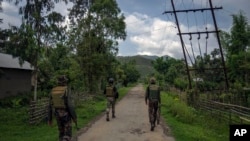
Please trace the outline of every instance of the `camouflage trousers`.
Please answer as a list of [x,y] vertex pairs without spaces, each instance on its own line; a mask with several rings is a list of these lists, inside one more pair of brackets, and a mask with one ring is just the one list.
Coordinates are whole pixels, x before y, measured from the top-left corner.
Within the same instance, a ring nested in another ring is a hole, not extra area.
[[158,100],[149,100],[148,107],[149,119],[149,123],[150,121],[151,126],[155,126],[155,123],[157,119],[158,104]]
[[55,111],[55,115],[57,122],[59,133],[59,141],[71,141],[72,133],[71,116],[70,116],[68,111],[66,109],[62,109],[56,108]]
[[109,119],[109,114],[111,108],[112,110],[112,116],[116,115],[115,114],[115,99],[112,97],[107,97],[107,107],[106,111],[107,119]]

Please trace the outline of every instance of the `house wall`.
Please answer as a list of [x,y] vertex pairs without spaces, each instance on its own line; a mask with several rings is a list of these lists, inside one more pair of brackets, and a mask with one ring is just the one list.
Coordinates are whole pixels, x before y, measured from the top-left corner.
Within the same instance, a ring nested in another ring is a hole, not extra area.
[[26,92],[30,92],[31,90],[31,78],[32,74],[31,70],[18,69],[0,68],[1,69],[0,80],[0,98],[8,97],[10,96],[14,96],[18,94]]

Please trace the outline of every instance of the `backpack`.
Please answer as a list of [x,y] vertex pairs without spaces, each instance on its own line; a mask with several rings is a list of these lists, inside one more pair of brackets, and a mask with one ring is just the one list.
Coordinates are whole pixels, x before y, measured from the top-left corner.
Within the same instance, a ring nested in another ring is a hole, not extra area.
[[52,101],[54,108],[66,108],[66,104],[65,104],[67,96],[67,86],[58,86],[53,88],[51,93],[52,97]]
[[150,85],[149,88],[149,99],[159,99],[159,86],[155,85]]
[[114,95],[113,86],[107,86],[106,89],[106,96],[109,97],[114,97]]

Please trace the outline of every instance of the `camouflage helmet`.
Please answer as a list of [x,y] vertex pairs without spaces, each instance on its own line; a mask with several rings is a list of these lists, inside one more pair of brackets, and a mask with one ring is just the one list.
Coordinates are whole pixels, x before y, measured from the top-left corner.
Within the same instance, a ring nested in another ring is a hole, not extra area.
[[108,82],[111,84],[115,81],[114,80],[113,78],[109,78]]
[[151,77],[150,80],[150,84],[155,84],[156,83],[156,79],[153,77]]

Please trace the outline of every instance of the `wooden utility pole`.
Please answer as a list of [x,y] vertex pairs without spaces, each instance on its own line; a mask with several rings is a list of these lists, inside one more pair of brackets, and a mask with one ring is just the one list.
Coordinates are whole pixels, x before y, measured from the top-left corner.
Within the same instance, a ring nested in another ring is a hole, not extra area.
[[[181,10],[176,10],[175,7],[173,0],[171,0],[172,8],[173,6],[173,11],[165,11],[163,14],[173,13],[175,17],[177,27],[178,31],[178,35],[179,35],[182,47],[183,52],[186,65],[187,72],[189,84],[189,89],[192,89],[191,80],[190,71],[195,69],[190,69],[188,65],[185,49],[185,45],[183,40],[182,35],[187,35],[191,36],[193,34],[199,34],[197,35],[203,34],[207,34],[207,38],[209,33],[216,33],[216,36],[217,38],[220,51],[220,53],[222,61],[223,68],[213,68],[216,69],[223,69],[225,80],[225,88],[228,89],[228,80],[227,75],[224,58],[220,41],[219,36],[219,31],[217,25],[215,15],[213,10],[222,9],[222,7],[217,7],[213,8],[213,6],[211,0],[209,0],[210,6],[210,8],[193,9]],[[202,12],[207,10],[207,11],[211,11],[213,19],[213,21],[215,29],[214,31],[208,31],[192,32],[182,33],[180,29],[179,23],[177,15],[177,13],[183,12],[187,13],[188,12],[195,12],[200,11]]]

